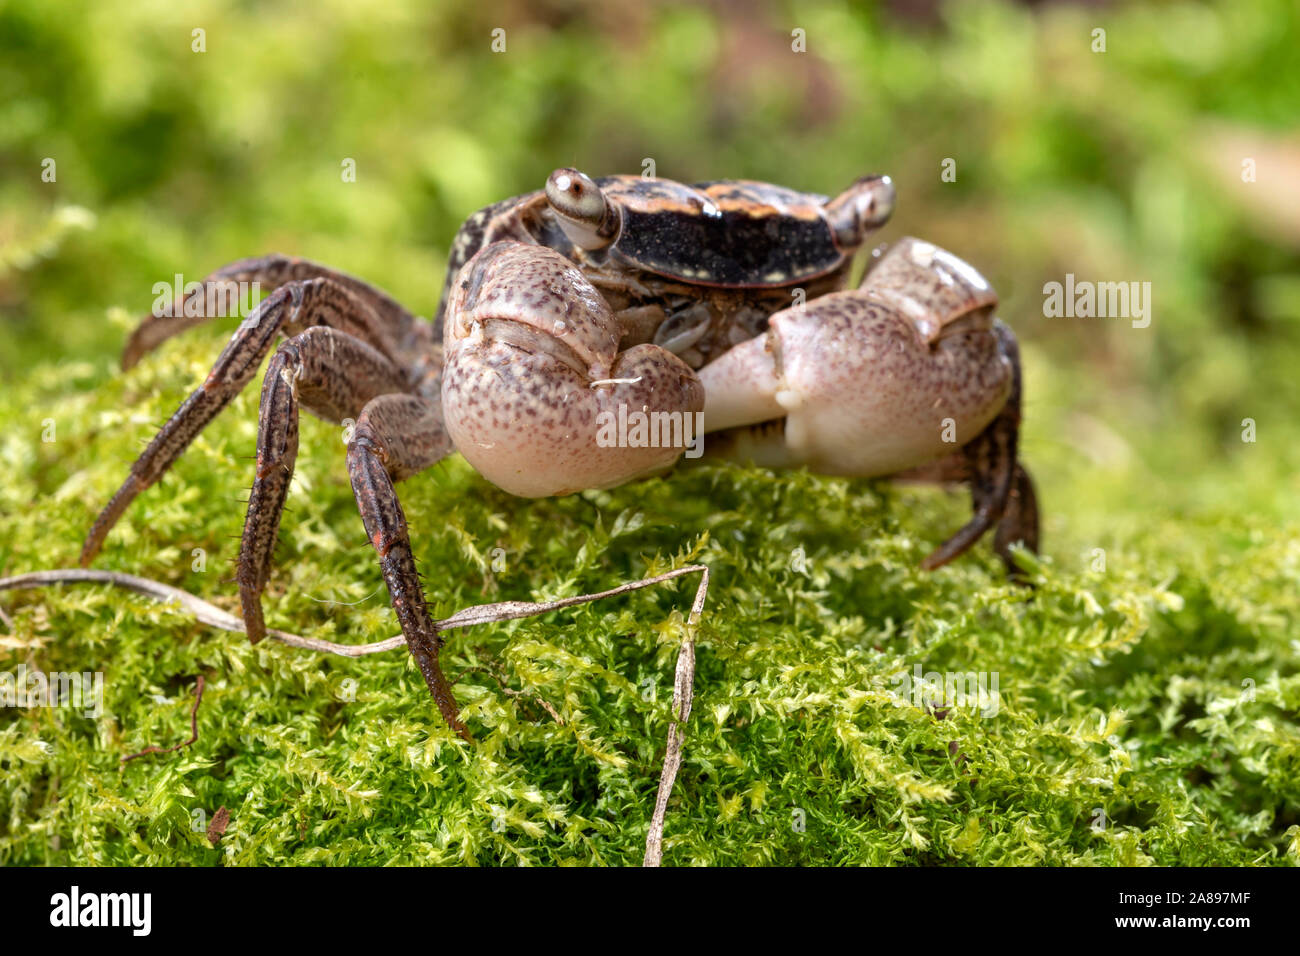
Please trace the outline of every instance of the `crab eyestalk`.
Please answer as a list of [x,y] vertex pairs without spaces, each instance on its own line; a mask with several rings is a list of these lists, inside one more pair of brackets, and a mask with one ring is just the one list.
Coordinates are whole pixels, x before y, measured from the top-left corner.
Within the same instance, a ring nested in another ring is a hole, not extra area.
[[561,168],[554,171],[547,180],[546,195],[549,204],[567,238],[575,245],[587,251],[596,251],[607,247],[617,240],[622,226],[622,216],[617,204],[609,202],[594,181],[574,168]]
[[895,189],[889,176],[867,176],[859,179],[840,195],[826,203],[825,209],[837,243],[843,249],[855,249],[861,245],[869,234],[883,226],[892,214],[895,201]]

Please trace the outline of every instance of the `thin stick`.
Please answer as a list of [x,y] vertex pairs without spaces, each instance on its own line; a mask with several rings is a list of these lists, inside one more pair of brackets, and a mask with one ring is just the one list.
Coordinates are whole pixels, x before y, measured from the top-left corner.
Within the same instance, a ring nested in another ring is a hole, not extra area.
[[[133,591],[167,604],[176,604],[187,610],[200,622],[231,632],[246,633],[244,621],[192,593],[154,580],[119,572],[74,568],[29,573],[0,579],[0,590],[44,587],[52,584],[82,582],[103,583]],[[471,606],[434,623],[439,631],[470,627],[476,625],[524,618],[629,592],[697,571],[708,571],[703,565],[689,565],[603,591],[544,602],[525,602],[511,601]],[[406,647],[405,637],[399,636],[368,644],[352,645],[305,637],[269,628],[267,637],[280,643],[302,649],[354,658]]]
[[[90,569],[69,568],[28,573],[0,580],[0,590],[39,587],[62,583],[89,582],[107,584],[136,592],[166,604],[175,604],[190,612],[199,622],[227,631],[245,634],[245,626],[241,619],[189,592],[157,581],[123,573]],[[279,630],[269,630],[267,636],[280,643],[302,649],[348,657],[356,657],[406,647],[405,639],[400,636],[372,644],[350,645],[303,637]]]
[[191,712],[191,737],[187,740],[167,748],[160,748],[152,745],[139,752],[121,758],[121,762],[124,763],[142,756],[153,753],[170,753],[192,745],[198,740],[197,712],[201,703],[205,682],[204,675],[198,675],[195,693],[195,700]]
[[[544,602],[501,602],[467,607],[434,624],[441,631],[524,618],[633,591],[694,572],[702,573],[676,663],[673,703],[664,763],[648,833],[643,866],[658,867],[662,860],[663,831],[668,803],[681,764],[684,727],[692,708],[695,661],[695,637],[709,586],[709,571],[705,565],[689,565],[607,590]],[[0,590],[73,582],[96,582],[122,587],[166,603],[176,603],[190,612],[199,621],[230,632],[245,633],[243,621],[189,592],[156,581],[123,573],[79,568],[37,572],[0,579]],[[338,644],[268,628],[267,637],[291,647],[354,658],[404,647],[406,643],[402,636],[364,645]]]
[[669,800],[681,762],[681,750],[685,737],[683,727],[689,717],[693,701],[693,690],[695,666],[695,635],[702,612],[709,582],[709,572],[706,566],[698,566],[702,572],[701,579],[687,624],[687,633],[682,642],[676,665],[673,704],[673,718],[670,722],[664,762],[652,817],[647,836],[643,867],[660,867],[662,860],[663,828]]

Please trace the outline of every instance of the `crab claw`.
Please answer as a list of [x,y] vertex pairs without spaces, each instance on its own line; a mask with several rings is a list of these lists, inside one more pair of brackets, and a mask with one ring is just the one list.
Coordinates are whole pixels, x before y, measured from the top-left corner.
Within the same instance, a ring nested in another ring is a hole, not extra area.
[[[908,237],[889,250],[857,290],[834,293],[772,315],[767,334],[738,345],[699,371],[707,396],[705,418],[710,430],[737,429],[724,438],[709,436],[708,450],[774,467],[803,466],[825,473],[867,477],[891,474],[944,456],[965,445],[988,425],[1006,403],[1012,384],[1012,367],[993,330],[994,291],[972,267],[934,245]],[[784,427],[738,428],[775,421]]]
[[895,202],[895,189],[889,176],[869,176],[860,178],[841,194],[825,204],[824,208],[838,245],[845,250],[855,249],[862,245],[868,235],[885,224],[892,214]]
[[554,171],[547,180],[545,191],[548,203],[566,237],[575,245],[587,251],[593,251],[605,248],[617,240],[622,224],[621,212],[617,204],[609,202],[594,181],[578,170],[571,168],[561,168]]
[[445,371],[441,390],[446,427],[459,452],[486,478],[513,495],[539,497],[607,487],[668,468],[698,440],[705,392],[692,368],[658,345],[642,344],[619,353],[620,328],[607,303],[576,266],[551,249],[517,242],[497,242],[477,253],[458,274],[445,325]]

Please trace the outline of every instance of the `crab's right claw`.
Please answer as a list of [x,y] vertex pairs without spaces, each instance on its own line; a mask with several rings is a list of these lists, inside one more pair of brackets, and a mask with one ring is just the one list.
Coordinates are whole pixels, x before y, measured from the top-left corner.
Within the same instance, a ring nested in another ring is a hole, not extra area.
[[699,414],[704,404],[704,391],[695,373],[681,359],[657,345],[642,344],[619,353],[620,328],[604,298],[568,259],[549,249],[516,242],[499,242],[481,251],[461,270],[450,298],[445,329],[445,368],[442,393],[446,427],[457,449],[479,473],[506,491],[524,497],[540,497],[613,486],[670,467],[699,437]]

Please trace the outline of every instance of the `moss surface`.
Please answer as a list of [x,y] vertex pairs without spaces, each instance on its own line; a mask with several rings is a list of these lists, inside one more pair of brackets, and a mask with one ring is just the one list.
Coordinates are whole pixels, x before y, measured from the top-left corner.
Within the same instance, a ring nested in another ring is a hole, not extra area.
[[[1300,778],[1294,631],[1300,550],[1291,527],[1157,512],[1099,555],[1035,562],[1036,590],[1007,586],[986,546],[939,574],[915,570],[930,545],[964,518],[964,497],[711,465],[611,492],[527,503],[491,489],[457,458],[401,487],[436,613],[487,600],[547,598],[600,589],[695,559],[710,565],[714,582],[700,635],[697,694],[683,768],[667,822],[666,861],[677,863],[1244,863],[1295,860]],[[355,660],[329,659],[207,628],[147,599],[95,585],[7,596],[15,627],[2,641],[5,666],[105,673],[105,714],[93,719],[66,707],[3,712],[0,855],[8,863],[630,863],[639,860],[663,751],[672,669],[693,584],[690,578],[542,618],[458,632],[443,657],[449,673],[483,665],[527,696],[510,696],[483,670],[469,671],[456,689],[482,743],[472,750],[447,731],[404,652]],[[220,340],[201,332],[97,389],[75,390],[96,367],[48,366],[5,395],[0,414],[13,422],[37,404],[54,423],[53,443],[30,428],[5,435],[6,569],[71,566],[94,508],[112,491],[140,443],[203,371]],[[270,625],[351,642],[389,637],[395,626],[344,475],[338,429],[309,419],[268,603]],[[231,573],[254,434],[255,390],[249,389],[115,531],[98,566],[154,576],[235,610]],[[930,708],[895,677],[921,671],[984,673],[999,683],[996,708]],[[185,739],[196,674],[208,675],[195,746],[122,764],[124,754]],[[233,820],[217,851],[201,832],[223,804]],[[559,726],[527,694],[547,700],[565,719]]]

